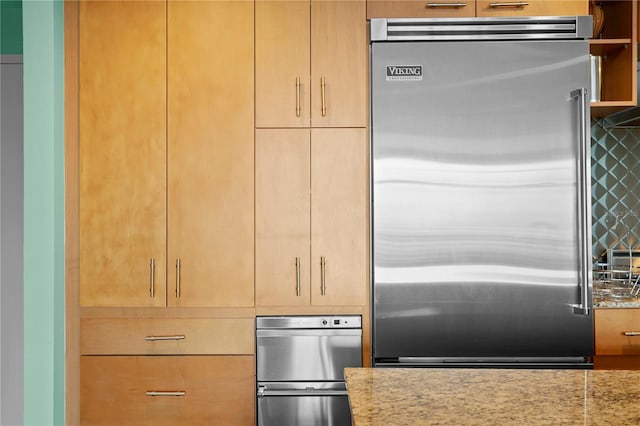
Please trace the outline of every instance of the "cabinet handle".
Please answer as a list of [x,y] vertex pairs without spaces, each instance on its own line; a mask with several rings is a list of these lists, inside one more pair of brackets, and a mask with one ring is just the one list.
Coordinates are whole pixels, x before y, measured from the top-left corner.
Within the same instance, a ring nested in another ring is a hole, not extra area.
[[326,292],[325,277],[325,258],[323,255],[321,258],[321,295],[324,296]]
[[492,8],[507,7],[522,7],[527,6],[530,4],[527,2],[496,2],[488,4],[490,5],[488,6]]
[[321,103],[322,101],[321,110],[322,116],[325,117],[326,115],[326,110],[325,91],[325,78],[321,76]]
[[426,7],[433,8],[455,8],[466,7],[467,3],[460,2],[456,2],[446,3],[442,2],[444,3],[427,3]]
[[626,336],[632,337],[633,336],[640,336],[640,331],[627,331],[623,333]]
[[296,294],[298,297],[301,295],[301,291],[300,272],[300,258],[296,256]]
[[176,259],[176,298],[180,298],[180,292],[181,294],[180,287],[180,283],[181,267],[181,263],[180,259]]
[[300,117],[301,110],[300,107],[300,90],[301,84],[300,79],[298,76],[296,79],[296,117]]
[[153,397],[160,396],[165,396],[182,397],[186,395],[186,391],[147,391],[145,395]]
[[155,295],[154,288],[155,263],[154,258],[151,258],[150,261],[150,285],[149,289],[151,298],[154,298]]
[[145,339],[147,341],[165,341],[184,340],[186,337],[186,335],[175,335],[171,336],[146,336]]

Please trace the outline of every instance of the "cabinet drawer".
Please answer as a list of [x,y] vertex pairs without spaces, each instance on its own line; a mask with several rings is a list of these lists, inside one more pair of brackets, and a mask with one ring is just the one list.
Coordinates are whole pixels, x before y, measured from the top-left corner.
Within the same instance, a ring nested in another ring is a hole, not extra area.
[[[565,16],[588,15],[588,0],[567,0],[563,1],[549,0],[500,1],[489,0],[477,0],[477,17],[504,16]],[[513,4],[521,4],[519,7]]]
[[81,355],[128,355],[193,354],[255,354],[254,336],[254,318],[183,319],[81,319],[80,332],[81,334]]
[[80,416],[82,426],[97,425],[151,425],[155,426],[170,425],[254,425],[255,399],[255,365],[253,356],[82,356],[80,363]]
[[476,8],[476,0],[423,0],[419,1],[413,0],[367,0],[367,18],[431,18],[454,17],[471,17],[475,16]]
[[[596,355],[640,355],[640,309],[595,309],[595,349]],[[625,335],[625,333],[633,333],[635,332],[639,335]]]

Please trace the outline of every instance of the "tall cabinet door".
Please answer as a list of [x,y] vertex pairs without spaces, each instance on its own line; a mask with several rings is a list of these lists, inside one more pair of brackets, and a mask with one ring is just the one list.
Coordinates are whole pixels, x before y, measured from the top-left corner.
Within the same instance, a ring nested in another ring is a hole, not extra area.
[[173,306],[250,307],[254,302],[254,129],[254,24],[253,1],[168,1],[168,275],[168,305]]
[[367,73],[368,49],[366,23],[366,4],[364,0],[311,0],[311,85],[312,89],[311,106],[311,126],[316,127],[365,127],[367,123]]
[[310,274],[310,133],[309,129],[257,129],[256,134],[256,306],[307,306],[310,302],[309,286]]
[[165,170],[166,148],[166,5],[161,2],[133,1],[84,1],[80,3],[79,34],[80,235],[80,303],[84,306],[165,306],[166,179]]
[[281,1],[257,0],[255,4],[256,58],[256,127],[308,127],[310,123],[310,5],[309,1],[292,0]]
[[311,295],[313,305],[366,305],[367,273],[367,243],[368,227],[367,204],[368,195],[367,170],[367,131],[363,128],[350,128],[346,129],[311,129],[311,190],[312,194],[311,217]]

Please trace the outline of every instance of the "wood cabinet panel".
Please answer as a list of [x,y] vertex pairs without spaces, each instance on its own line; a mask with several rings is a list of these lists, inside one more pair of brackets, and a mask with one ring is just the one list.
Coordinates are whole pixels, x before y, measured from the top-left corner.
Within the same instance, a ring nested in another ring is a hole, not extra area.
[[[312,305],[366,305],[367,271],[367,253],[368,220],[367,211],[368,189],[367,178],[368,174],[367,135],[366,129],[312,129],[311,138],[311,174],[311,201],[311,289]],[[321,261],[323,256],[325,260],[323,275]],[[325,281],[323,294],[322,275]]]
[[[595,351],[596,355],[640,355],[640,309],[619,309],[595,309]],[[627,336],[625,333],[634,333],[635,331],[638,335]]]
[[[168,306],[251,307],[254,302],[254,203],[254,162],[254,96],[253,1],[185,2],[170,1],[168,6],[168,167]],[[179,271],[175,264],[180,259]]]
[[[143,425],[210,425],[214,424],[235,425],[255,425],[255,362],[252,356],[82,356],[80,365],[81,377],[81,422],[82,426]],[[184,392],[183,396],[147,396],[149,391],[162,392]]]
[[476,13],[476,4],[475,0],[468,0],[460,1],[454,0],[438,1],[416,0],[367,0],[367,18],[422,18],[474,17]]
[[[588,0],[565,0],[561,1],[551,0],[532,0],[517,2],[504,2],[489,0],[477,0],[477,9],[476,14],[478,17],[499,16],[565,16],[588,15]],[[520,2],[521,6],[511,6],[508,4],[518,4]]]
[[595,356],[593,361],[594,363],[594,369],[619,370],[640,370],[640,356],[630,355],[604,355],[602,356]]
[[[259,129],[256,133],[257,150],[256,233],[256,306],[361,306],[367,304],[367,244],[368,228],[367,205],[368,194],[367,175],[367,131],[363,128],[337,128],[333,129]],[[300,257],[301,285],[300,297],[296,291],[296,257]],[[325,291],[322,295],[322,270],[320,261],[323,256],[325,260]]]
[[310,100],[311,96],[310,85],[310,5],[308,1],[273,1],[257,0],[255,4],[256,72],[256,127],[306,127],[310,125]]
[[312,89],[311,106],[311,123],[313,127],[365,127],[367,123],[367,70],[368,50],[366,20],[366,4],[364,0],[334,1],[312,0],[311,5],[311,85]]
[[[309,129],[257,129],[256,134],[256,306],[307,306],[310,302],[309,286],[310,274],[310,133]],[[299,264],[296,268],[296,258],[299,258]],[[298,275],[300,283],[298,292]]]
[[150,355],[173,354],[177,355],[198,354],[248,354],[252,355],[255,351],[254,331],[256,327],[252,318],[196,319],[95,319],[83,318],[80,323],[81,355]]
[[[165,302],[165,258],[166,184],[165,165],[166,117],[165,4],[160,2],[124,1],[82,1],[79,12],[79,181],[80,213],[79,217],[80,301],[81,306],[163,306]],[[155,297],[150,297],[151,273],[150,262],[152,258],[155,264]]]
[[[367,73],[368,45],[365,0],[318,0],[304,1],[291,0],[287,1],[256,1],[256,126],[277,128],[298,127],[365,127],[367,122]],[[299,78],[300,86],[295,84]]]

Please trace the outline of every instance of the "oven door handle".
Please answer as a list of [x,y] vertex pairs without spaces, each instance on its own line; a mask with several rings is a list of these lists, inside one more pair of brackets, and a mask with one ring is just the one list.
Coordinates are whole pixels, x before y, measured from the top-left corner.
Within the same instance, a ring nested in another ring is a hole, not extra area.
[[296,390],[275,390],[259,389],[257,396],[258,398],[265,397],[288,397],[317,396],[345,396],[349,393],[345,390],[314,389]]
[[255,331],[257,337],[285,337],[308,336],[362,336],[362,329],[259,329]]

